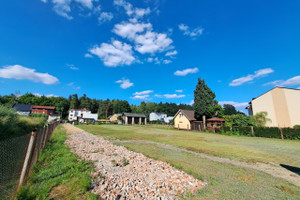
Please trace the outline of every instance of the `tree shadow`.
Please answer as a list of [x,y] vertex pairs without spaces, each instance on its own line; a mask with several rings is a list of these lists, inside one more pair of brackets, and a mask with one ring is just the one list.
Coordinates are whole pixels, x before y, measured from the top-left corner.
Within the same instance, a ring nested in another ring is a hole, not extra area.
[[300,168],[296,167],[283,164],[281,164],[279,165],[294,173],[300,176]]

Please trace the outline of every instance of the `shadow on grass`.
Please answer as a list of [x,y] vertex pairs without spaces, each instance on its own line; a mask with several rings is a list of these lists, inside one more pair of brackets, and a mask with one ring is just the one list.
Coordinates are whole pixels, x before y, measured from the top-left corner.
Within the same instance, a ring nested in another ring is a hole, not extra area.
[[300,176],[300,168],[296,167],[283,164],[280,164],[280,166],[285,168],[290,171]]

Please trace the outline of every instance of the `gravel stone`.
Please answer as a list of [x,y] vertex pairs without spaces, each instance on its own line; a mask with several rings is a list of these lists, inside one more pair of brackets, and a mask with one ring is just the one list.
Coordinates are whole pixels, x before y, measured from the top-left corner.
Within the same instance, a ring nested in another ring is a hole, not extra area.
[[95,167],[95,172],[92,174],[94,178],[92,192],[99,195],[103,199],[111,200],[122,199],[160,199],[165,200],[174,199],[178,199],[185,194],[188,193],[194,194],[206,184],[199,180],[198,180],[184,172],[178,170],[164,162],[148,158],[142,154],[131,151],[122,146],[117,146],[99,136],[95,136],[69,124],[65,124],[64,127],[66,128],[68,135],[66,142],[69,146],[71,150],[83,159],[92,162]]

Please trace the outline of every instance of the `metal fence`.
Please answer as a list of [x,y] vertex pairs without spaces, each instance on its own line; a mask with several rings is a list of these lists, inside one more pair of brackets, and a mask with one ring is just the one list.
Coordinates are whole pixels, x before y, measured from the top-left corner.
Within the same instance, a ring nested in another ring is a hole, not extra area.
[[40,151],[45,148],[46,144],[59,122],[55,122],[51,124],[38,130],[36,130],[29,134],[22,136],[8,139],[0,141],[0,199],[12,199],[14,196],[16,191],[24,182],[29,175],[32,168],[35,162],[37,161]]

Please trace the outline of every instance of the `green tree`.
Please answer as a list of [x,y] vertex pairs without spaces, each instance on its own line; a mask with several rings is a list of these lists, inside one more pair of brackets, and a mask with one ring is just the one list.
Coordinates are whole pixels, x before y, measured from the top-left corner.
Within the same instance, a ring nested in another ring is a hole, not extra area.
[[214,105],[214,100],[216,96],[214,92],[206,85],[205,81],[200,78],[199,78],[197,83],[196,88],[194,91],[194,104],[195,118],[199,120],[201,120],[202,116],[206,116],[209,115],[209,107]]
[[236,108],[232,105],[228,104],[224,104],[223,106],[224,110],[224,115],[233,115],[237,114]]
[[268,121],[272,121],[268,118],[267,119],[267,114],[268,116],[267,112],[260,112],[258,113],[253,116],[252,115],[252,120],[254,125],[260,127],[264,127]]
[[208,117],[218,117],[222,118],[224,114],[224,110],[221,105],[220,106],[216,100],[215,99],[213,105],[210,106],[208,110]]
[[70,106],[71,109],[79,109],[80,103],[78,99],[78,95],[76,94],[71,95],[69,96]]

